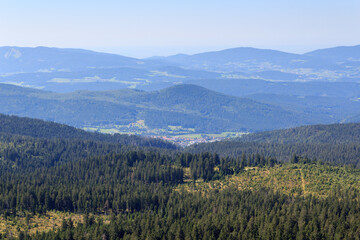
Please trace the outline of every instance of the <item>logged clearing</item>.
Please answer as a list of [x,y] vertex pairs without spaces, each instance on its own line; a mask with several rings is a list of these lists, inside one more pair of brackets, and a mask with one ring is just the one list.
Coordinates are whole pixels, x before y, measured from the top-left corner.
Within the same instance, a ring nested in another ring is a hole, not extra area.
[[[175,190],[179,192],[199,192],[204,196],[213,191],[220,191],[230,187],[240,190],[257,190],[263,188],[276,192],[292,196],[303,196],[310,195],[320,198],[324,198],[330,195],[332,191],[340,187],[344,189],[349,188],[355,188],[360,191],[360,170],[348,167],[344,167],[316,164],[280,164],[273,167],[246,167],[238,174],[224,176],[219,179],[206,182],[202,179],[196,179],[195,185],[190,176],[190,168],[184,168],[184,183],[176,186]],[[64,219],[71,219],[75,226],[84,221],[84,215],[72,213],[55,211],[49,211],[45,214],[33,214],[29,212],[22,212],[18,211],[16,215],[12,214],[6,217],[4,215],[0,216],[0,233],[15,237],[22,231],[31,235],[37,232],[43,232],[55,230],[61,227]],[[109,223],[110,216],[102,214],[100,215],[94,215],[95,220]],[[214,171],[219,172],[218,167]]]
[[202,181],[197,181],[194,190],[192,181],[187,181],[187,183],[178,187],[190,191],[209,191],[214,189],[221,190],[230,187],[235,187],[240,190],[252,190],[262,188],[267,188],[273,191],[278,191],[281,193],[295,196],[306,195],[310,194],[317,197],[327,197],[336,187],[353,187],[360,190],[360,170],[347,167],[343,167],[324,165],[309,164],[305,165],[299,164],[283,164],[270,168],[266,167],[262,168],[256,167],[246,167],[242,173],[226,176],[223,179],[206,182]]
[[[34,234],[37,232],[43,232],[55,230],[61,227],[64,219],[71,219],[75,226],[79,223],[83,223],[84,218],[84,214],[78,214],[66,212],[53,211],[49,211],[45,214],[39,214],[33,215],[28,212],[18,212],[15,217],[13,216],[6,217],[2,215],[0,218],[0,233],[2,234],[7,233],[8,237],[9,236],[17,237],[20,231],[26,232],[30,235]],[[109,221],[108,220],[109,216],[99,215],[94,216],[97,220],[101,219],[105,222]]]

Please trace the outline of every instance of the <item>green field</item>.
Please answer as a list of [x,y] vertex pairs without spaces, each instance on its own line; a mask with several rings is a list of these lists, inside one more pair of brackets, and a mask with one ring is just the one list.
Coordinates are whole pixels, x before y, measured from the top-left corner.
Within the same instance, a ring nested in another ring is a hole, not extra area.
[[196,139],[203,138],[227,138],[238,137],[247,133],[241,132],[234,132],[212,133],[197,133],[194,128],[185,128],[181,126],[175,126],[169,125],[167,128],[155,129],[150,128],[146,125],[144,120],[139,120],[131,124],[125,125],[120,125],[98,126],[90,126],[82,128],[88,131],[93,131],[103,133],[112,134],[116,133],[123,134],[132,134],[148,136],[162,136],[184,138]]

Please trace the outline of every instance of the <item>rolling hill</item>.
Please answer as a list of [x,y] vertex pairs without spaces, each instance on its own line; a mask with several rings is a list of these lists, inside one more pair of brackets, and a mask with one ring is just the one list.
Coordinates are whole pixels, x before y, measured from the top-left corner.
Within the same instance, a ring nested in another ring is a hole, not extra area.
[[93,133],[65,125],[41,120],[37,119],[6,115],[0,114],[0,175],[7,173],[31,172],[35,170],[44,169],[53,166],[57,166],[69,162],[92,156],[106,155],[110,153],[118,153],[141,147],[146,151],[156,151],[161,148],[165,151],[173,151],[179,148],[173,144],[159,139],[149,138],[132,135],[109,134]]
[[205,69],[210,70],[226,72],[243,71],[247,72],[256,71],[266,68],[270,68],[274,70],[279,70],[281,66],[282,68],[296,64],[297,67],[300,64],[304,66],[308,66],[306,62],[310,61],[311,57],[301,56],[301,55],[266,49],[259,49],[247,47],[242,47],[238,48],[226,49],[225,50],[201,53],[192,55],[176,55],[165,58],[168,61],[191,68]]
[[342,46],[331,48],[321,49],[309,52],[304,55],[308,56],[315,57],[323,59],[329,59],[333,61],[338,61],[338,62],[342,61],[344,62],[340,64],[344,64],[345,61],[348,65],[348,63],[359,64],[360,56],[360,45],[356,45],[358,46]]
[[192,69],[199,69],[212,71],[231,72],[235,72],[240,71],[248,73],[252,73],[264,71],[277,71],[280,73],[298,73],[300,78],[305,76],[308,77],[311,75],[305,72],[295,71],[305,68],[315,73],[325,69],[333,71],[341,70],[345,72],[344,64],[340,62],[346,60],[347,62],[356,61],[358,58],[359,46],[352,46],[350,47],[338,47],[326,49],[321,49],[311,52],[303,54],[296,54],[268,49],[262,49],[247,47],[242,47],[202,53],[190,55],[180,54],[163,58],[161,59]]
[[[139,121],[145,121],[145,126],[140,122],[140,129],[166,129],[170,126],[186,128],[180,133],[238,131],[259,131],[319,123],[325,124],[342,122],[359,121],[360,107],[359,97],[360,93],[358,68],[355,63],[358,58],[358,46],[316,50],[305,54],[294,54],[265,49],[245,48],[236,48],[191,55],[179,54],[174,56],[145,59],[136,59],[113,54],[100,53],[81,49],[65,49],[41,47],[34,48],[4,47],[0,48],[0,83],[5,83],[45,90],[41,91],[27,89],[23,92],[16,88],[2,86],[0,96],[2,113],[39,118],[80,127],[88,127],[94,130],[103,127],[119,126],[123,132],[131,125],[129,132],[136,132],[139,128]],[[180,88],[178,84],[197,85],[216,92],[237,97],[206,93],[199,88],[192,87],[185,90]]]
[[96,127],[108,125],[127,125],[143,119],[149,128],[160,128],[165,129],[172,126],[195,129],[194,132],[251,131],[255,131],[288,127],[313,123],[310,116],[299,115],[268,104],[263,104],[248,99],[229,96],[215,92],[193,85],[179,85],[158,91],[149,92],[127,89],[105,92],[93,92],[87,91],[62,94],[7,85],[0,85],[0,99],[3,104],[0,107],[0,112],[6,114],[13,114],[21,116],[32,117],[63,123],[79,127],[92,126]]

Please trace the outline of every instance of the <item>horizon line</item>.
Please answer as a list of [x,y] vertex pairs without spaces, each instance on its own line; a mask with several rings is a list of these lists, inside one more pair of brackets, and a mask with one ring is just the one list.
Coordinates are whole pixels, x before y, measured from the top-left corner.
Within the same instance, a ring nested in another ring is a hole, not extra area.
[[[214,47],[213,46],[214,50],[192,51],[192,53],[179,52],[172,54],[164,55],[160,54],[150,55],[147,57],[138,57],[130,56],[126,53],[122,54],[115,50],[111,51],[112,50],[100,50],[103,49],[114,49],[118,48],[125,49],[138,49],[151,48],[151,49],[155,47],[160,49],[160,46],[131,46],[109,47],[72,47],[50,46],[42,45],[28,46],[24,46],[8,45],[0,46],[0,48],[38,48],[61,49],[78,50],[82,50],[100,53],[117,55],[131,58],[140,59],[157,58],[168,57],[178,55],[195,55],[205,53],[213,52],[217,52],[234,49],[245,48],[263,50],[268,50],[275,51],[292,54],[303,55],[314,51],[321,50],[336,48],[347,47],[355,47],[360,46],[360,44],[355,45],[334,45],[330,47],[314,48],[309,51],[304,51],[300,53],[278,49],[275,48],[265,47],[241,46],[237,47]],[[179,48],[179,46],[171,46],[170,48]],[[192,48],[197,48],[194,46],[186,46]],[[168,45],[164,49],[169,48]]]

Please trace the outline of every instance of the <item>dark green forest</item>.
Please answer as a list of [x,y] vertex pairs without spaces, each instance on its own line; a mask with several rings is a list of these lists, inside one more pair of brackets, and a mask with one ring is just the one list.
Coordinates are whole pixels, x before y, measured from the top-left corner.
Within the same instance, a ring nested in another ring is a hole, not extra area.
[[37,119],[0,114],[0,133],[8,133],[14,135],[28,136],[36,138],[55,139],[73,139],[104,142],[126,145],[150,147],[157,147],[171,149],[176,149],[176,146],[168,142],[163,141],[159,139],[140,137],[135,135],[115,134],[114,135],[89,132],[66,125]]
[[284,162],[288,162],[294,154],[335,164],[346,165],[351,165],[358,168],[360,167],[360,123],[350,123],[348,124],[314,125],[280,130],[247,134],[235,139],[211,143],[192,145],[185,150],[193,153],[208,152],[216,153],[222,156],[226,156],[237,157],[243,154],[254,154],[258,153],[268,157],[272,157]]
[[243,153],[248,154],[254,154],[258,153],[268,157],[272,157],[284,162],[289,162],[293,154],[294,154],[335,164],[344,165],[351,165],[360,169],[360,143],[338,144],[307,144],[305,143],[293,144],[247,142],[225,141],[223,142],[201,144],[188,147],[186,150],[195,153],[206,151],[216,153],[222,156],[226,156],[237,157],[242,155]]
[[[357,168],[358,145],[354,142],[349,144],[334,142],[311,144],[304,143],[290,144],[229,141],[202,145],[187,149],[179,149],[173,145],[162,141],[118,135],[114,136],[89,133],[62,125],[24,118],[1,116],[3,120],[0,137],[0,239],[202,239],[360,239],[360,188],[359,184],[360,172]],[[34,223],[35,219],[45,218],[49,222],[55,221],[51,216],[64,214],[70,215],[63,218],[60,225],[44,229],[41,222]],[[247,188],[250,180],[255,187]]]
[[240,138],[234,140],[234,141],[253,142],[264,142],[293,144],[300,143],[307,143],[311,144],[324,143],[338,144],[347,143],[360,143],[360,123],[348,123],[346,124],[314,125],[285,129],[281,130],[277,130],[255,133],[244,135]]

